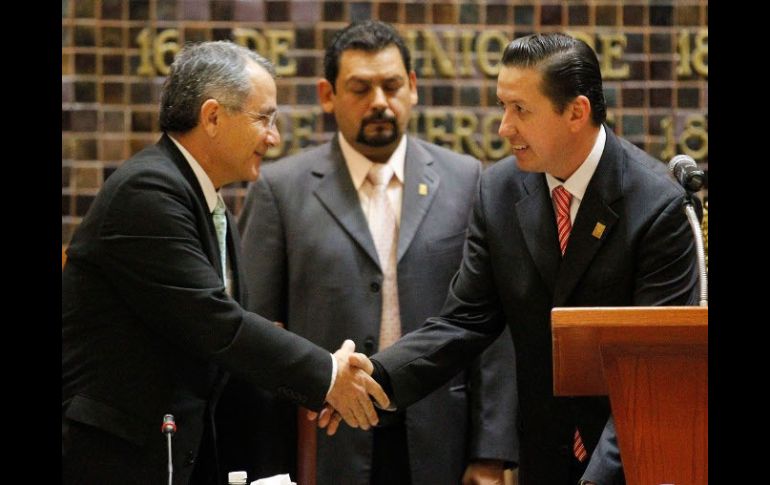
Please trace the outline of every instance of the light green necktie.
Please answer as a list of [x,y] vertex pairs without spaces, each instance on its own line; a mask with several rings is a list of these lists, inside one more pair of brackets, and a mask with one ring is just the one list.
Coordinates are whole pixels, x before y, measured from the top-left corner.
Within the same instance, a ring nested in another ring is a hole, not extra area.
[[226,254],[227,256],[226,241],[227,225],[225,205],[221,195],[217,194],[217,202],[212,215],[218,241],[219,245],[220,257],[222,269],[222,275],[223,281],[226,285]]

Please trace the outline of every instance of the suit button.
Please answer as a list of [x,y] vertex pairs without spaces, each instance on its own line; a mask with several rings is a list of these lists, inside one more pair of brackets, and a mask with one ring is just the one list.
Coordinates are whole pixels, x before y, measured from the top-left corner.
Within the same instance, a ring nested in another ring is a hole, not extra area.
[[364,354],[368,356],[371,356],[373,352],[374,348],[374,339],[372,336],[368,336],[365,338],[364,345]]
[[193,451],[188,451],[186,456],[185,463],[186,466],[192,466],[195,462],[195,455]]
[[377,293],[380,291],[381,285],[377,282],[372,282],[370,285],[370,290],[375,293]]

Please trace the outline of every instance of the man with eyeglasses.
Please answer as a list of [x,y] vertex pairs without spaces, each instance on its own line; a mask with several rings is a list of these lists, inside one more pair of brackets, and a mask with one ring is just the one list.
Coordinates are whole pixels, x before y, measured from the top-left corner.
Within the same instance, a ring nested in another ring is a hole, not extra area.
[[[303,338],[279,329],[268,319],[244,310],[245,284],[239,263],[239,236],[218,192],[227,183],[257,180],[262,157],[280,138],[275,128],[276,96],[273,65],[259,55],[229,42],[209,42],[186,46],[175,59],[161,94],[160,124],[164,134],[156,145],[146,148],[124,163],[105,183],[72,239],[62,277],[62,472],[64,483],[165,483],[171,459],[174,484],[224,484],[227,470],[219,468],[213,416],[219,395],[231,371],[250,382],[311,409],[319,409],[324,402],[345,407],[348,424],[368,428],[378,422],[370,397],[387,404],[382,389],[363,372],[351,370],[346,361],[354,346],[349,341],[333,355]],[[169,457],[159,428],[165,414],[173,414],[178,427],[173,440],[173,454]]]
[[[250,309],[285,324],[286,328],[330,350],[340,338],[351,338],[363,354],[375,353],[420,325],[425,318],[441,309],[451,277],[460,263],[468,218],[481,171],[481,162],[405,134],[413,106],[417,101],[417,83],[406,44],[392,26],[376,20],[352,24],[339,32],[326,49],[324,77],[317,82],[322,110],[334,116],[338,130],[330,142],[264,167],[263,175],[249,190],[239,224],[243,235],[244,270],[248,281]],[[355,484],[486,484],[501,481],[505,462],[516,461],[515,404],[515,372],[511,337],[507,334],[479,359],[445,385],[405,412],[392,413],[370,432],[344,427],[335,438],[317,432],[317,485]],[[249,383],[231,379],[219,407],[220,432],[230,469],[245,469],[257,477],[293,470],[295,408],[287,403],[272,403]],[[381,171],[387,172],[381,183],[371,179]],[[302,414],[300,423],[315,428]]]

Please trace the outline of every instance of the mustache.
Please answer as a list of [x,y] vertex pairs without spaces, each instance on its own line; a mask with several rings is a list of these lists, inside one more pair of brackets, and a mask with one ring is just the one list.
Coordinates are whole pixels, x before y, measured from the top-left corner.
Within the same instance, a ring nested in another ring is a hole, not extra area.
[[389,115],[384,111],[378,111],[373,114],[367,117],[362,120],[362,126],[365,126],[367,124],[377,122],[389,122],[395,125],[396,121],[394,116]]

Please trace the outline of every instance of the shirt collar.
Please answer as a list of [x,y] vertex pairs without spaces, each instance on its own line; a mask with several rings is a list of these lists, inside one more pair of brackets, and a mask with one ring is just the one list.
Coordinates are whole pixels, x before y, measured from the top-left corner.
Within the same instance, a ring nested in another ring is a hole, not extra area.
[[[355,189],[359,191],[371,167],[374,163],[367,158],[350,145],[344,137],[341,132],[338,132],[338,139],[342,153],[351,176]],[[387,162],[393,169],[394,173],[399,181],[403,184],[407,134],[404,135],[391,156]]]
[[597,167],[604,149],[606,138],[605,128],[602,124],[592,149],[585,160],[571,176],[563,182],[559,180],[550,174],[546,173],[546,179],[550,194],[556,186],[562,185],[576,198],[581,201],[583,198],[588,185]]
[[215,207],[217,202],[218,193],[209,177],[200,165],[184,146],[171,136],[169,134],[169,137],[174,143],[183,155],[193,171],[203,191],[209,211],[213,213]]

